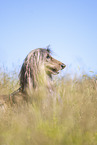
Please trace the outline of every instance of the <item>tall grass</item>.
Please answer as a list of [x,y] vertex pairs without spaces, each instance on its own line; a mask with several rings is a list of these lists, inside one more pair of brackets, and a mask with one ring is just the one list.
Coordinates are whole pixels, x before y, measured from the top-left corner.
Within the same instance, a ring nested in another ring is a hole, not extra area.
[[[96,77],[91,77],[91,78],[86,75],[80,79],[76,79],[67,78],[67,76],[64,77],[59,79],[55,82],[55,92],[48,95],[45,89],[46,88],[43,88],[34,94],[33,98],[28,104],[22,105],[18,107],[16,106],[11,107],[13,108],[8,108],[6,112],[0,112],[0,145],[97,145],[97,88]],[[18,88],[19,84],[17,79],[15,79],[15,73],[14,75],[10,77],[10,75],[5,73],[1,73],[0,76],[0,94],[8,94],[12,92],[14,90]],[[56,102],[54,102],[54,98],[58,95],[58,98]]]

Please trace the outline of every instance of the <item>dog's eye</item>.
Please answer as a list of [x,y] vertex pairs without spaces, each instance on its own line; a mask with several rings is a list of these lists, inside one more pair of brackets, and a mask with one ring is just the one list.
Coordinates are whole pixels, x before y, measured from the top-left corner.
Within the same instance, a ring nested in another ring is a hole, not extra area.
[[47,55],[47,59],[51,58],[50,57],[50,55]]

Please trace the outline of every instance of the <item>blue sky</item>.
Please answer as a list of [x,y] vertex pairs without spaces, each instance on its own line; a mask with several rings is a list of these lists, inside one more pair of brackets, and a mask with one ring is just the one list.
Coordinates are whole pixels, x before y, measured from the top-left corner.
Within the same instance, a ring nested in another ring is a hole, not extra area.
[[24,59],[29,52],[33,49],[50,45],[54,53],[54,57],[65,63],[68,68],[64,70],[70,72],[74,71],[76,72],[79,68],[84,71],[88,72],[92,70],[92,71],[97,72],[97,0],[15,0],[0,0],[0,67],[4,66],[8,68],[8,70],[12,70],[16,67],[20,67]]

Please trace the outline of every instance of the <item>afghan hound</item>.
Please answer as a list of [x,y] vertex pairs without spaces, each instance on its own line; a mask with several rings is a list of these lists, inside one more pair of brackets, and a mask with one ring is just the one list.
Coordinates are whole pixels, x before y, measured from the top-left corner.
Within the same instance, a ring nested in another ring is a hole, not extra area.
[[33,50],[29,53],[25,59],[21,68],[19,76],[20,80],[20,88],[16,91],[9,95],[9,102],[12,103],[18,103],[24,100],[26,100],[27,102],[28,97],[26,96],[29,96],[29,92],[30,92],[30,96],[33,91],[38,89],[40,87],[44,85],[50,90],[52,80],[52,76],[58,74],[60,70],[64,69],[66,66],[65,64],[55,59],[51,56],[51,52],[50,49],[47,49],[39,48],[34,50]]

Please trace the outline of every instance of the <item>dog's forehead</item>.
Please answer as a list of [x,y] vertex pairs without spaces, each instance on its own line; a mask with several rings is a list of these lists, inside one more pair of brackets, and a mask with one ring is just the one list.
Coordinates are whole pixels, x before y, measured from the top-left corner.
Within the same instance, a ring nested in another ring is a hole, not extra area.
[[38,50],[42,53],[46,54],[50,54],[50,49],[47,49],[43,48],[45,49],[41,48]]

